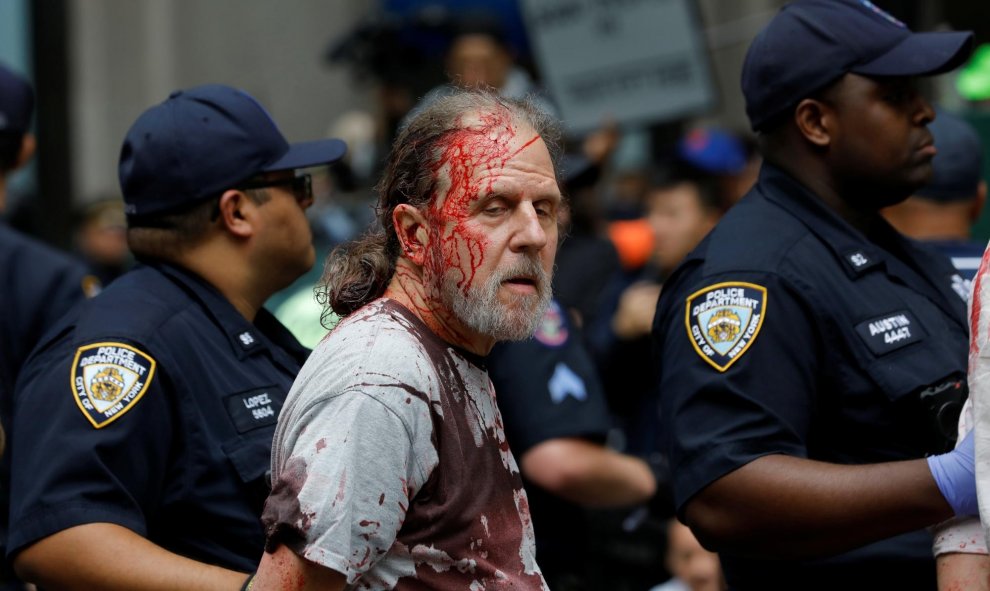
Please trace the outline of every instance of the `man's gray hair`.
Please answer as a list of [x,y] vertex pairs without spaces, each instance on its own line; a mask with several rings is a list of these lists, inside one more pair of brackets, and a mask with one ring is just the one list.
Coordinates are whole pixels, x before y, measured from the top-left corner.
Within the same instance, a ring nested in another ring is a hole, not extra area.
[[[519,100],[502,97],[489,90],[464,90],[439,99],[419,112],[398,135],[388,156],[382,180],[377,187],[378,201],[376,212],[379,226],[361,238],[336,248],[327,258],[322,278],[316,289],[317,300],[324,306],[322,321],[326,324],[331,312],[343,317],[382,295],[392,278],[400,251],[400,244],[392,222],[393,212],[399,204],[408,204],[425,211],[437,197],[438,179],[437,170],[446,142],[453,133],[465,131],[464,116],[473,113],[502,113],[533,128],[546,144],[553,162],[555,174],[559,174],[560,136],[559,122],[527,100]],[[469,131],[480,135],[489,134],[491,123],[472,126]]]

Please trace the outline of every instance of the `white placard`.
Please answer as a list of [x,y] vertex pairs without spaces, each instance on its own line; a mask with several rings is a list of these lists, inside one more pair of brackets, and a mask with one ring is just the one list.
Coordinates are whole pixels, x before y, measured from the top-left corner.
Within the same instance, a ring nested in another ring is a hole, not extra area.
[[607,116],[620,123],[657,123],[706,111],[715,105],[715,94],[702,34],[693,0],[520,0],[531,44],[537,57],[545,85],[560,109],[566,128],[576,133],[595,129]]

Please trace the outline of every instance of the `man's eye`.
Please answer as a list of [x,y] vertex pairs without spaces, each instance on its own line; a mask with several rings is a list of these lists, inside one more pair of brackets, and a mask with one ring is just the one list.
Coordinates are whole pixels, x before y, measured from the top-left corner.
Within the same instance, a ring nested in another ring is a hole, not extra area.
[[489,206],[482,211],[487,215],[499,215],[507,209],[503,206]]

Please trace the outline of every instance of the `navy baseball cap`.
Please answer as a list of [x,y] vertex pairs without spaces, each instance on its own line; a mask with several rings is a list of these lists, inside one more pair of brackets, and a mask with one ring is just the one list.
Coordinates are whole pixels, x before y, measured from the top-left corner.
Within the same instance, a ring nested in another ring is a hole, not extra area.
[[176,210],[214,196],[263,172],[295,169],[330,164],[342,158],[347,146],[339,139],[328,139],[292,144],[287,142],[266,110],[252,97],[242,90],[222,85],[205,85],[173,92],[166,101],[145,110],[128,131],[121,150],[118,171],[126,212],[130,216],[142,216]]
[[742,90],[746,100],[746,110],[753,129],[757,130],[795,106],[798,102],[849,73],[871,76],[926,76],[950,71],[965,62],[973,48],[973,33],[965,31],[914,33],[901,22],[867,0],[798,0],[785,6],[756,37],[748,49],[742,70]]
[[714,174],[737,174],[746,166],[747,160],[746,152],[741,140],[732,134],[718,129],[702,128],[694,128],[683,135],[678,141],[676,147],[677,156],[684,162],[702,171]]
[[974,128],[965,120],[938,109],[936,119],[927,126],[933,136],[937,153],[932,161],[933,173],[931,181],[924,187],[918,190],[917,194],[936,201],[947,202],[971,199],[977,195],[978,187],[982,177],[983,152],[980,139]]
[[34,104],[34,94],[30,83],[23,77],[4,65],[0,63],[0,134],[9,132],[22,134],[30,128],[30,122]]

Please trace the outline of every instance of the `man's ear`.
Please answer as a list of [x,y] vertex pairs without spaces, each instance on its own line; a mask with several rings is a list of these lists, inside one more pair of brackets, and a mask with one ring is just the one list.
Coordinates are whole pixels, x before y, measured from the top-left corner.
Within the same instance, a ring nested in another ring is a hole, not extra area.
[[806,140],[819,147],[827,147],[832,142],[833,124],[833,110],[825,103],[816,99],[806,98],[799,102],[795,109],[794,120],[798,131]]
[[243,191],[232,189],[224,192],[221,196],[218,203],[219,220],[228,232],[235,236],[243,238],[250,238],[256,231],[257,213],[258,205],[247,195]]
[[392,216],[393,227],[399,240],[402,256],[419,266],[424,266],[429,236],[429,228],[425,217],[419,209],[409,204],[400,204],[395,207]]

